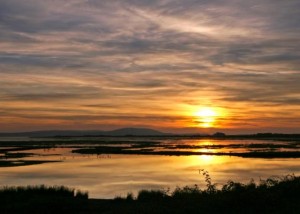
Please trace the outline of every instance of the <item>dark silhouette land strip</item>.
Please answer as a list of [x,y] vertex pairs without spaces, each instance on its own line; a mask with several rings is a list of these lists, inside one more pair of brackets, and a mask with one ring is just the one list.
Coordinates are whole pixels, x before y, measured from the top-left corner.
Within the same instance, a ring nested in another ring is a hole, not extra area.
[[240,152],[242,153],[233,152],[229,153],[225,152],[204,152],[182,151],[154,151],[150,149],[132,150],[128,150],[123,148],[107,147],[95,147],[97,148],[77,149],[72,151],[73,153],[88,154],[95,154],[99,155],[104,154],[119,154],[142,155],[157,155],[178,156],[201,155],[227,156],[245,157],[254,158],[299,158],[300,156],[300,152],[297,151],[293,152],[269,152],[271,151],[263,152]]
[[178,188],[171,192],[167,190],[141,190],[136,197],[129,192],[125,198],[117,197],[114,199],[89,199],[87,192],[76,191],[73,189],[61,186],[51,187],[44,186],[12,187],[4,187],[0,189],[0,213],[71,213],[140,213],[144,214],[171,213],[183,214],[188,213],[270,213],[300,213],[300,177],[292,175],[281,177],[273,177],[265,180],[261,180],[258,184],[252,181],[246,184],[230,181],[218,189],[206,171],[202,170],[200,172],[205,177],[206,189],[200,189],[197,185]]
[[[234,136],[225,136],[217,137],[211,136],[208,138],[189,136],[180,137],[176,136],[158,136],[146,137],[142,136],[128,137],[106,137],[92,138],[88,137],[80,138],[74,137],[48,139],[50,138],[21,141],[0,141],[0,159],[3,163],[0,167],[9,165],[9,159],[13,167],[13,159],[20,159],[34,156],[36,157],[40,155],[36,150],[42,149],[46,150],[56,148],[71,148],[73,153],[86,154],[112,154],[147,155],[169,155],[176,156],[199,155],[230,156],[253,158],[300,158],[300,139],[295,135],[276,135],[260,134],[262,135],[248,136],[244,139],[252,140],[242,144],[243,139],[231,138]],[[200,144],[205,139],[218,139],[211,144]],[[175,143],[179,140],[186,140],[196,140],[191,143]],[[262,138],[263,141],[256,139],[258,137]],[[197,140],[202,141],[197,144]],[[274,136],[279,137],[274,139]]]

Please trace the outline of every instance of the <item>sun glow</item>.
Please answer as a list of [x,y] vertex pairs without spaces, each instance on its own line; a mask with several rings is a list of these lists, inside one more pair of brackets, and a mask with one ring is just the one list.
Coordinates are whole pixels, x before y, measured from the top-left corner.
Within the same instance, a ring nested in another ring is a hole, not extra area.
[[213,127],[215,123],[217,118],[219,115],[217,111],[213,108],[209,107],[205,107],[196,112],[195,115],[197,117],[197,121],[200,125],[200,126],[204,128],[208,128]]

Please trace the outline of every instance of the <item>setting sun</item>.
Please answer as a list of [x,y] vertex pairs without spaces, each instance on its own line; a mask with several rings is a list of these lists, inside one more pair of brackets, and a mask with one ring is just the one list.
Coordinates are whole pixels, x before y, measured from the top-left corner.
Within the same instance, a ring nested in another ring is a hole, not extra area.
[[197,122],[199,122],[201,127],[202,127],[206,128],[213,127],[215,122],[218,115],[217,111],[212,108],[208,107],[204,108],[203,108],[196,112],[195,115],[197,118]]

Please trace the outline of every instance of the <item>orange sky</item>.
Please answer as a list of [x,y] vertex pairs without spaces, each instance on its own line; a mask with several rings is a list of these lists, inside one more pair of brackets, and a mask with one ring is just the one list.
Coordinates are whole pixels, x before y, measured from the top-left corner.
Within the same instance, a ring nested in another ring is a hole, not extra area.
[[[300,132],[300,46],[299,1],[220,1],[196,1],[188,0],[183,2],[170,0],[152,1],[115,1],[75,0],[65,1],[47,0],[43,1],[31,0],[26,1],[4,0],[0,9],[0,132],[59,129],[106,130],[124,127],[147,127],[170,132],[188,132],[211,133],[219,130],[229,133],[281,132],[290,133]],[[203,109],[213,112],[206,116],[200,113]]]

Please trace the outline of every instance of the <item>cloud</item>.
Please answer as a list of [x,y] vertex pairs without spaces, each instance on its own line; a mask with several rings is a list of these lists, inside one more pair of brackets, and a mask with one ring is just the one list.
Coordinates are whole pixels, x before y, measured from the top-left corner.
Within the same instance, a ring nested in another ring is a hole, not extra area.
[[[278,114],[278,108],[291,112],[291,117],[299,118],[300,87],[297,81],[299,77],[300,41],[298,37],[300,29],[298,8],[300,3],[296,0],[286,1],[273,0],[261,1],[188,0],[184,2],[175,0],[148,1],[144,0],[107,1],[85,0],[58,1],[54,0],[36,1],[0,0],[0,105],[0,111],[8,117],[16,114],[2,106],[19,106],[18,118],[28,117],[31,108],[37,124],[44,109],[59,121],[58,112],[72,112],[72,109],[78,109],[78,118],[85,118],[87,124],[96,115],[110,115],[111,118],[105,117],[105,121],[122,120],[124,124],[128,120],[147,125],[151,125],[141,113],[149,109],[148,119],[172,117],[176,126],[188,126],[189,119],[182,121],[178,115],[192,114],[191,109],[207,105],[226,109],[230,118],[244,118],[234,123],[242,123],[246,121],[259,127],[259,118],[265,118],[261,124],[273,126],[268,120],[278,118],[278,127],[287,121]],[[255,122],[245,116],[256,111]],[[122,114],[129,114],[129,119]],[[79,117],[83,111],[85,116]],[[76,118],[74,111],[72,117]]]

